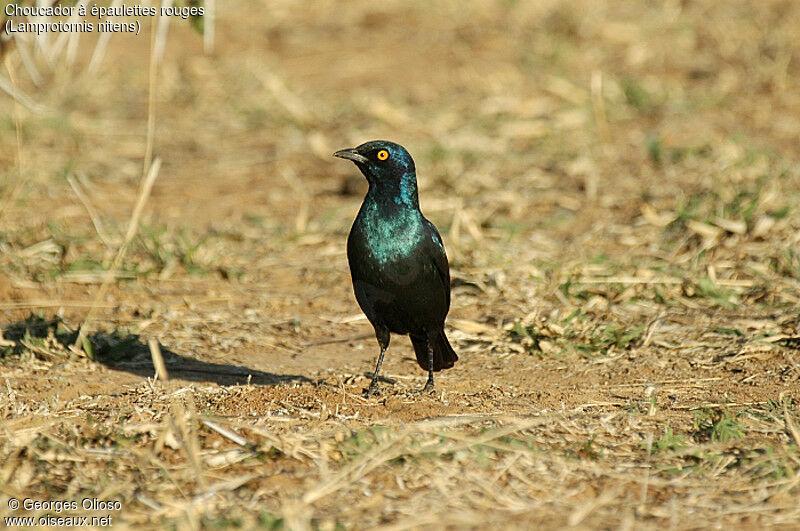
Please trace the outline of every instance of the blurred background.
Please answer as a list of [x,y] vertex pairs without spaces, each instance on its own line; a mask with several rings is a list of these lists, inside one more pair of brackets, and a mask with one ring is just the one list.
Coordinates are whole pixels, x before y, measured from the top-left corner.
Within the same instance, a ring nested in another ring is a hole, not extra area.
[[[2,35],[0,82],[0,322],[4,327],[4,364],[22,372],[58,365],[68,383],[31,384],[15,399],[34,403],[58,389],[62,400],[138,384],[153,371],[145,338],[157,337],[174,376],[205,384],[241,383],[248,373],[260,384],[312,378],[357,391],[376,355],[374,339],[352,296],[344,243],[367,186],[361,174],[330,153],[377,138],[402,143],[416,159],[422,210],[441,229],[450,259],[454,288],[450,325],[462,361],[440,380],[454,399],[438,411],[518,411],[580,403],[615,403],[627,384],[668,378],[695,382],[672,393],[671,400],[767,402],[799,378],[797,356],[768,342],[765,357],[730,361],[730,348],[797,335],[800,243],[800,3],[791,0],[439,1],[231,1],[202,4],[207,16],[190,20],[140,17],[141,33]],[[402,385],[416,386],[417,373],[408,341],[396,340],[386,369]],[[118,368],[93,379],[94,366],[69,347],[88,315],[90,356]],[[258,399],[224,411],[261,411],[273,398],[263,389]],[[433,414],[404,404],[392,413],[396,419]],[[306,385],[302,399],[317,405],[319,390]],[[495,389],[496,382],[512,385],[513,395]]]
[[[332,288],[337,312],[346,303],[347,280],[343,241],[366,186],[354,168],[330,158],[332,151],[380,137],[404,144],[417,160],[423,211],[441,227],[456,273],[468,281],[514,282],[496,319],[517,319],[536,310],[529,298],[549,299],[551,289],[541,287],[581,273],[587,259],[606,272],[652,275],[678,267],[676,277],[693,285],[703,280],[729,307],[770,274],[795,282],[799,267],[794,202],[798,181],[797,157],[800,110],[797,82],[800,10],[793,2],[513,2],[303,2],[209,4],[204,19],[139,18],[141,34],[4,34],[0,141],[3,298],[24,300],[54,293],[87,296],[120,247],[151,160],[162,162],[142,215],[141,228],[125,252],[118,277],[165,280],[190,275],[254,282],[288,282],[307,273],[324,291]],[[763,285],[757,300],[796,302],[795,296]]]

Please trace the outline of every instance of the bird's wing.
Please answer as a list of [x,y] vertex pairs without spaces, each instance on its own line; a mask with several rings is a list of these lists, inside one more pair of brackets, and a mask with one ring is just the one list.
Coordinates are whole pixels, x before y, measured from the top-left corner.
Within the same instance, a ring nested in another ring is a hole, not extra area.
[[429,238],[425,238],[427,254],[431,257],[442,282],[446,294],[447,306],[449,309],[450,301],[450,282],[449,267],[447,258],[442,239],[436,227],[429,220],[424,219]]

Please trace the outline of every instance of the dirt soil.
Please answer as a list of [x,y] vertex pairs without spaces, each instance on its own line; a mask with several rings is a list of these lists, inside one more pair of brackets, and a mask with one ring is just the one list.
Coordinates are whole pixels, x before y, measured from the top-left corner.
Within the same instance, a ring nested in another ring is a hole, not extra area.
[[[99,71],[87,74],[96,39],[75,41],[75,56],[23,46],[44,79],[37,88],[18,49],[6,51],[4,76],[26,96],[0,99],[0,382],[0,512],[4,517],[55,514],[9,509],[9,500],[120,500],[123,510],[76,513],[113,516],[115,527],[392,528],[800,528],[800,313],[800,143],[800,4],[792,2],[573,2],[230,2],[217,6],[213,52],[203,53],[203,36],[185,22],[172,20],[162,63],[152,66],[149,23],[140,36],[113,35]],[[446,330],[460,358],[453,369],[437,373],[435,396],[413,394],[426,381],[407,338],[394,336],[384,364],[381,397],[362,397],[378,354],[378,345],[352,294],[345,252],[345,238],[367,186],[352,164],[330,157],[332,151],[377,138],[399,141],[417,160],[422,211],[441,229],[451,264],[452,305]],[[141,195],[148,152],[160,165],[152,191]],[[124,238],[140,197],[145,205],[129,244]],[[160,356],[169,378],[155,378]]]

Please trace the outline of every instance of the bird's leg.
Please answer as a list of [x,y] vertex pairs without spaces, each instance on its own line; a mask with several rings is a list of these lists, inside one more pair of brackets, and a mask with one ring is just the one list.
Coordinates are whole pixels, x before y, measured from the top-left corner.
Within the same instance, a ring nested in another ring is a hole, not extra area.
[[428,378],[423,388],[418,390],[413,390],[409,393],[418,394],[426,394],[434,391],[433,365],[434,365],[433,361],[434,355],[433,348],[431,339],[430,341],[429,339],[427,348],[428,366]]
[[434,389],[433,367],[434,363],[433,361],[434,355],[432,342],[429,339],[428,344],[428,350],[427,348],[429,370],[428,373],[428,378],[421,392],[424,393],[431,393]]
[[370,384],[368,388],[363,391],[366,396],[375,396],[380,394],[380,389],[378,383],[379,377],[379,373],[383,360],[384,356],[389,344],[390,335],[388,329],[378,328],[375,329],[377,339],[380,346],[380,352],[376,367]]
[[365,391],[365,396],[375,396],[380,394],[380,389],[378,384],[379,376],[379,372],[382,364],[386,349],[386,346],[382,345],[377,363],[371,382],[369,386]]

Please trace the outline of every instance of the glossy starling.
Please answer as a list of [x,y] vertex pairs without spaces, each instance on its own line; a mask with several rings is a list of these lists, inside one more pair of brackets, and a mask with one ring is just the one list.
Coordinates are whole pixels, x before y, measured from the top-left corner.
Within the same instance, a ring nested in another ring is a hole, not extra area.
[[373,326],[381,350],[370,386],[365,392],[369,395],[378,394],[378,376],[390,339],[390,333],[409,334],[418,363],[429,375],[422,392],[433,391],[433,372],[452,367],[458,358],[444,333],[444,322],[450,306],[449,267],[441,237],[434,225],[423,216],[420,210],[414,161],[404,147],[388,141],[371,141],[354,148],[337,151],[334,156],[353,161],[368,181],[369,188],[348,237],[347,252],[355,296],[360,306]]

